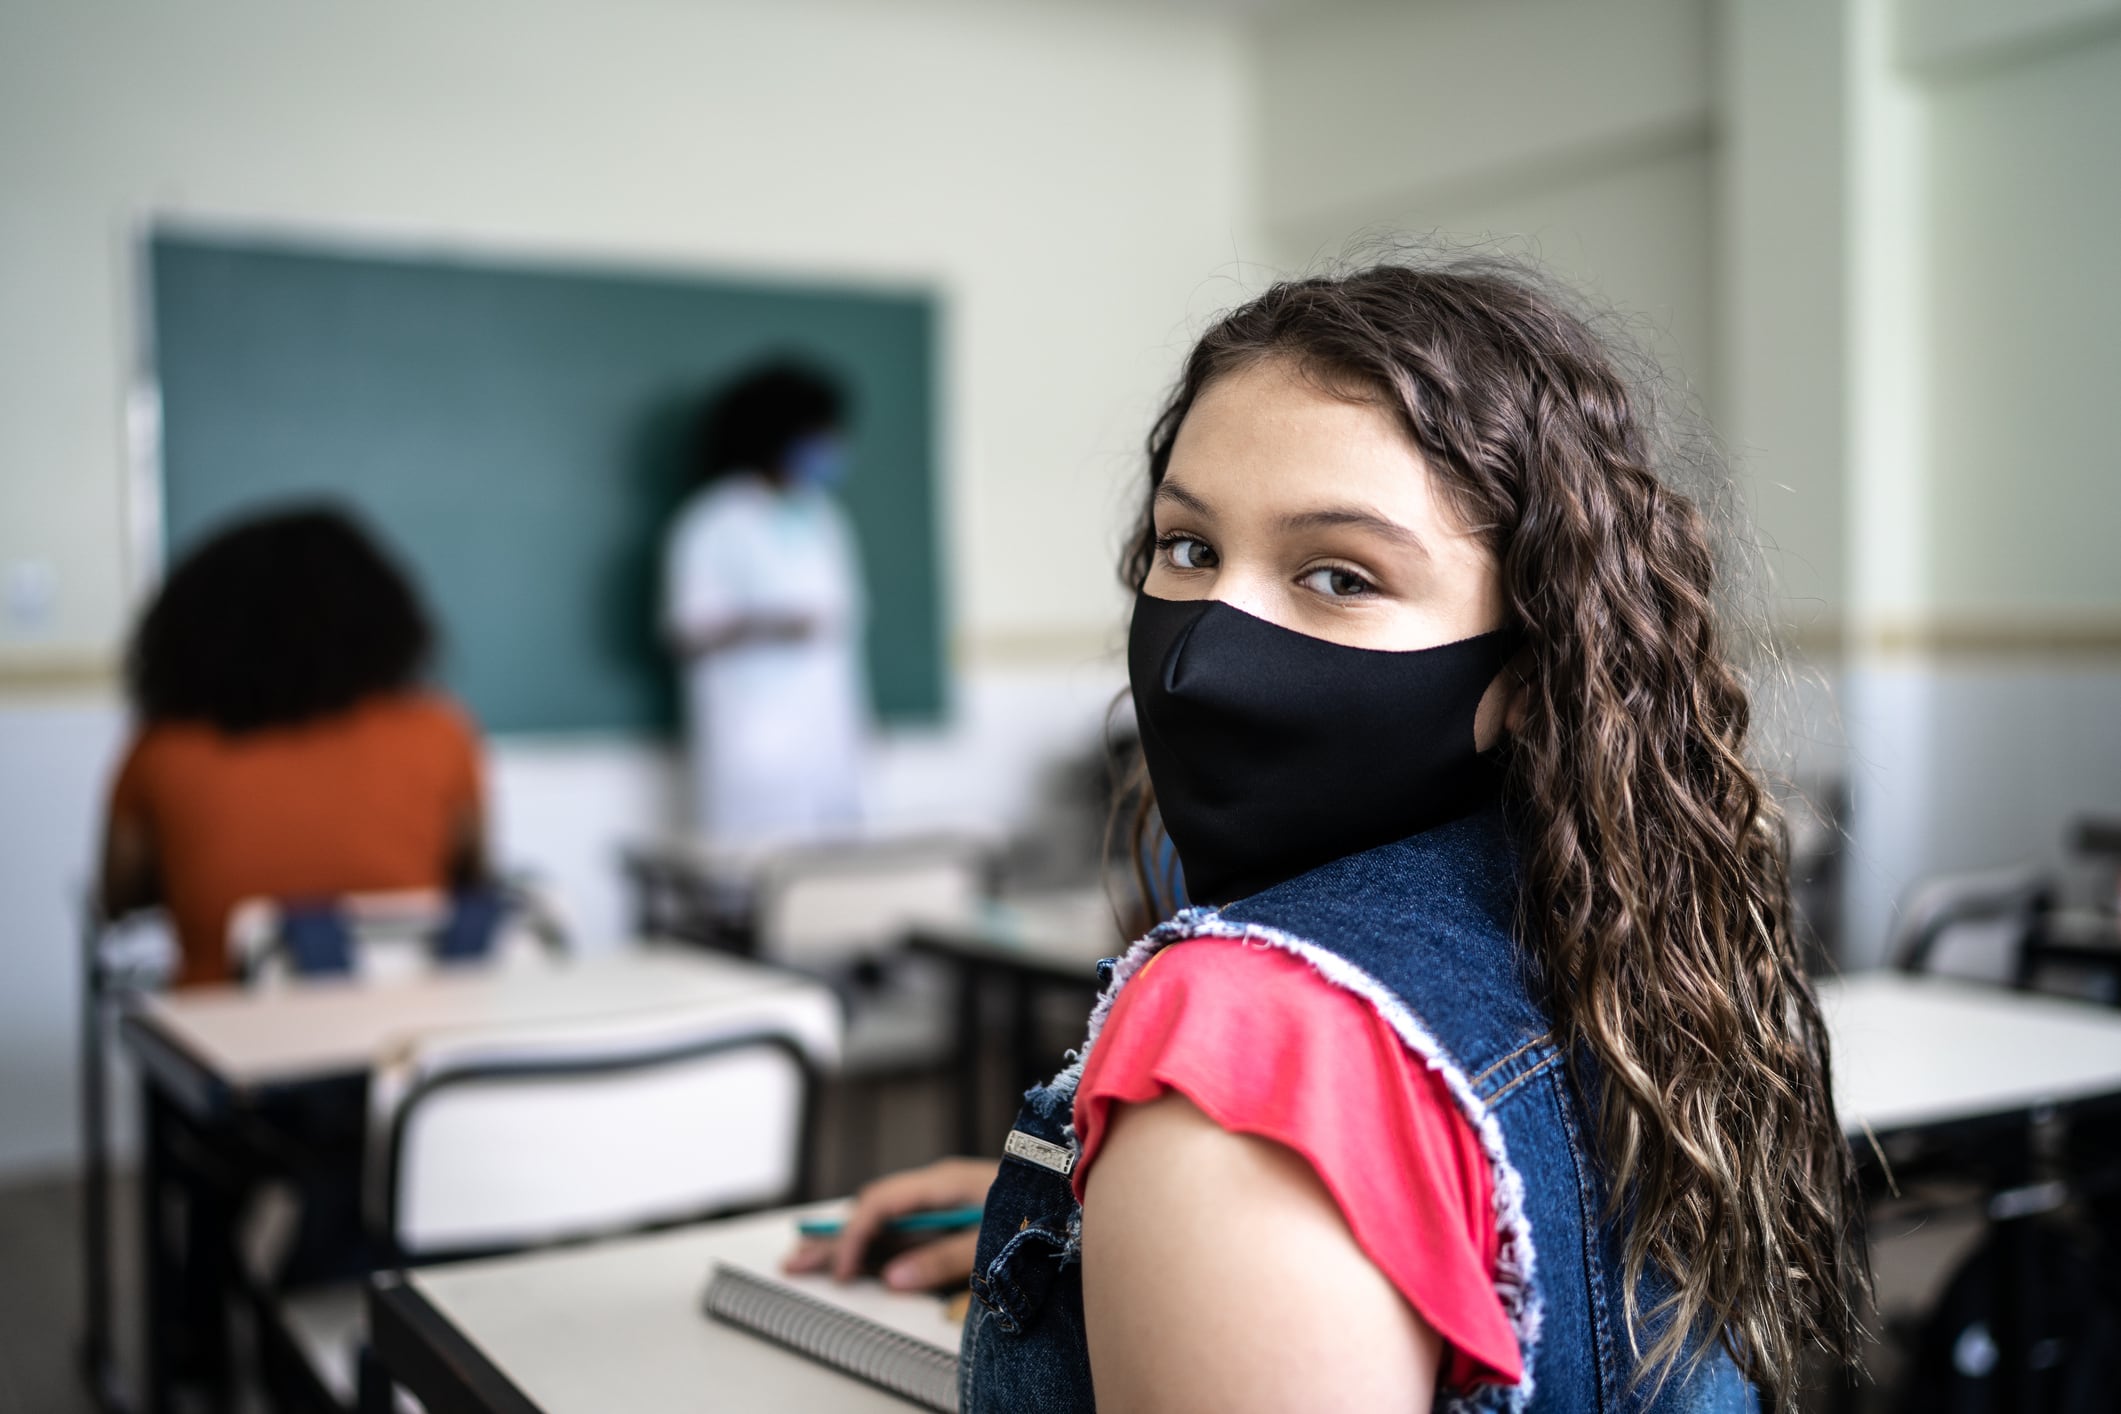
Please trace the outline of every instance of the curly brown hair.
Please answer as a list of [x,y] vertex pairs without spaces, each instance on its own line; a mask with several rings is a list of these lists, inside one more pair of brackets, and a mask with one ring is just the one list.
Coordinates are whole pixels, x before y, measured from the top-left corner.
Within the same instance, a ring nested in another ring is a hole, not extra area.
[[[1522,922],[1556,1026],[1594,1092],[1614,1218],[1625,1213],[1627,1284],[1632,1294],[1651,1268],[1669,1277],[1672,1295],[1652,1312],[1629,1307],[1629,1330],[1661,1332],[1639,1356],[1642,1377],[1722,1343],[1773,1404],[1791,1407],[1808,1349],[1853,1366],[1868,1279],[1853,1155],[1834,1115],[1826,1034],[1794,933],[1782,815],[1747,756],[1751,704],[1720,627],[1718,553],[1703,511],[1661,475],[1652,400],[1630,387],[1613,347],[1533,277],[1505,263],[1462,261],[1430,269],[1397,263],[1278,284],[1224,317],[1199,340],[1148,439],[1149,495],[1164,477],[1180,427],[1201,390],[1218,377],[1263,359],[1287,358],[1336,394],[1369,400],[1398,419],[1457,511],[1497,554],[1510,614],[1523,633],[1527,713],[1509,748],[1508,793],[1522,826]],[[1130,819],[1137,888],[1151,904],[1166,892],[1143,866],[1163,854],[1145,774],[1136,767]],[[1146,500],[1121,560],[1122,580],[1139,590],[1157,547]]]
[[189,551],[172,569],[139,622],[126,661],[131,699],[145,722],[202,721],[230,735],[298,724],[340,712],[374,696],[412,688],[420,682],[434,653],[436,633],[414,582],[358,516],[342,506],[327,503],[284,506],[229,525]]

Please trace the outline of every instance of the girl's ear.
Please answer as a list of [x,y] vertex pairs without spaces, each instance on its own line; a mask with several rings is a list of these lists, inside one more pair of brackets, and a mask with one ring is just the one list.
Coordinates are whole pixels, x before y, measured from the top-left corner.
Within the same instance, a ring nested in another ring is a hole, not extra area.
[[1499,746],[1506,736],[1513,736],[1521,730],[1528,716],[1531,693],[1528,680],[1532,659],[1529,647],[1516,652],[1497,674],[1483,695],[1476,711],[1474,730],[1476,748],[1485,752]]

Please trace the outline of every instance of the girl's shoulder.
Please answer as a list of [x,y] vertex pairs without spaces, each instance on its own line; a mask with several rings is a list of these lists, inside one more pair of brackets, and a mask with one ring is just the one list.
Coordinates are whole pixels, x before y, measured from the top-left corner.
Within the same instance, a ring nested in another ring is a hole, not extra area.
[[1476,1134],[1439,1076],[1409,1050],[1368,1001],[1326,979],[1301,958],[1280,949],[1233,939],[1205,937],[1167,945],[1134,974],[1116,999],[1087,1057],[1075,1097],[1074,1121],[1081,1153],[1072,1175],[1080,1197],[1116,1107],[1178,1091],[1224,1130],[1266,1138],[1294,1150],[1316,1171],[1367,1254],[1453,1348],[1459,1380],[1516,1380],[1522,1361],[1493,1283],[1497,1247],[1490,1166]]

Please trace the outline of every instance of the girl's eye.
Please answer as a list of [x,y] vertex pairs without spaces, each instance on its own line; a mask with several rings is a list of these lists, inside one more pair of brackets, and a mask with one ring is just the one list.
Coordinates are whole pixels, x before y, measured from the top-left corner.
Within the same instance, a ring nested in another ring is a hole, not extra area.
[[1174,535],[1164,539],[1161,543],[1164,554],[1173,567],[1182,570],[1195,570],[1211,568],[1217,563],[1215,552],[1204,542],[1191,537]]
[[1362,597],[1375,592],[1373,586],[1359,575],[1346,569],[1328,566],[1313,570],[1304,575],[1299,582],[1322,596],[1332,599],[1348,599]]

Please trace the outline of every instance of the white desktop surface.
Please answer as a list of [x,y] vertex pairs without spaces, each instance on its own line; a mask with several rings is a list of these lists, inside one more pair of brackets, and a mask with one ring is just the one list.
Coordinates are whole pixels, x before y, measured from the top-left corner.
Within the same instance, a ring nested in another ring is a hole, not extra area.
[[305,981],[259,991],[220,985],[139,998],[135,1015],[234,1089],[368,1070],[404,1039],[438,1032],[609,1018],[686,1006],[771,1004],[778,996],[817,991],[817,984],[760,965],[690,950],[632,948],[504,969],[445,970],[402,981]]
[[581,1248],[431,1268],[409,1274],[407,1282],[545,1414],[703,1414],[707,1411],[801,1410],[827,1414],[903,1414],[914,1405],[703,1314],[701,1300],[715,1259],[773,1263],[795,1244],[794,1216],[803,1210],[787,1210]]
[[1818,991],[1831,1042],[1837,1106],[1845,1129],[1855,1134],[1866,1124],[1876,1132],[2029,1109],[2042,1104],[2121,1093],[2121,1012],[2088,1003],[2014,993],[1994,986],[1876,971],[1823,982]]

